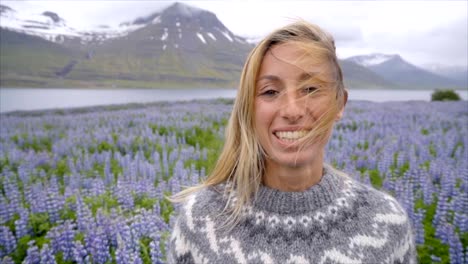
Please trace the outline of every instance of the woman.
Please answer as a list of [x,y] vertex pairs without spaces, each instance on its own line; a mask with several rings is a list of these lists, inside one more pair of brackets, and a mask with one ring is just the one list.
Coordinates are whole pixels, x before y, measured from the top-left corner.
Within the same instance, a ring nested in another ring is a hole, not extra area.
[[200,185],[186,190],[173,197],[176,201],[184,201],[171,237],[168,258],[168,263],[392,263],[415,263],[415,250],[411,228],[407,216],[399,204],[390,196],[354,181],[349,177],[324,164],[324,149],[332,131],[334,123],[342,117],[347,98],[347,92],[344,87],[342,73],[336,56],[333,38],[318,27],[302,20],[274,31],[256,46],[249,56],[243,70],[239,89],[227,130],[225,146],[211,175]]

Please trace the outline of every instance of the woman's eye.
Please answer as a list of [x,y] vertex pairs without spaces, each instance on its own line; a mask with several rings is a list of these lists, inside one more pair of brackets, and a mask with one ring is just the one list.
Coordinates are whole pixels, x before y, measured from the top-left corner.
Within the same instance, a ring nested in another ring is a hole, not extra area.
[[269,96],[274,96],[278,94],[278,91],[270,89],[268,90],[264,91],[260,94],[262,95]]
[[306,87],[308,88],[304,88],[304,92],[308,94],[312,93],[318,90],[317,89],[316,87]]

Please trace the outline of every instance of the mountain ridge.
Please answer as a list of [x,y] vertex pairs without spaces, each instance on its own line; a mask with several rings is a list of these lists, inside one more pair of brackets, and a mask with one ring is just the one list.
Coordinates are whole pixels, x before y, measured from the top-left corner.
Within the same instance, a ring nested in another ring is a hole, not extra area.
[[[181,3],[175,3],[129,21],[120,23],[119,30],[102,25],[93,31],[81,31],[68,26],[65,18],[51,11],[45,11],[36,15],[37,21],[14,16],[16,11],[4,5],[0,5],[0,11],[2,18],[0,43],[2,51],[0,86],[20,86],[24,83],[39,83],[53,87],[178,87],[186,86],[207,87],[237,87],[240,73],[248,53],[254,46],[246,39],[231,32],[212,12]],[[370,54],[366,60],[339,60],[344,72],[345,83],[348,88],[406,88],[398,80],[381,73],[376,67],[390,61],[399,59],[400,66],[406,63],[398,54]],[[20,45],[16,47],[9,45],[9,38],[29,40],[31,45]],[[34,53],[34,44],[43,47],[43,54]],[[34,36],[42,38],[44,42],[26,36]],[[45,28],[33,29],[34,24]],[[27,53],[32,63],[28,63],[28,58],[23,55]],[[8,17],[7,23],[3,23],[4,17]],[[26,51],[20,48],[28,47]]]
[[[51,43],[46,54],[54,60],[49,60],[45,57],[40,55],[30,56],[35,57],[43,63],[42,71],[30,67],[25,63],[21,63],[21,67],[14,66],[20,62],[15,61],[15,56],[23,58],[20,52],[10,45],[5,45],[10,37],[21,39],[21,34],[28,35],[23,31],[14,31],[20,35],[15,35],[8,29],[2,29],[1,45],[3,54],[8,54],[2,64],[2,76],[8,76],[7,80],[11,80],[12,76],[21,75],[21,80],[29,79],[45,81],[49,80],[50,85],[68,86],[70,85],[112,87],[177,87],[191,85],[201,87],[209,86],[224,87],[236,87],[241,69],[246,56],[253,46],[227,29],[212,12],[191,7],[184,4],[174,4],[165,9],[160,14],[153,17],[150,23],[138,25],[136,29],[120,36],[99,38],[99,34],[91,34],[85,35],[86,41],[77,36],[65,38],[58,42],[52,41],[49,37],[43,38]],[[66,49],[76,51],[65,61],[59,51],[54,55],[56,48],[52,43],[58,44]],[[19,83],[2,80],[1,86],[14,85]],[[32,43],[39,43],[36,38]],[[59,60],[63,65],[57,66]],[[132,24],[126,27],[136,27]]]
[[354,62],[366,67],[386,80],[404,88],[429,88],[433,89],[440,88],[462,88],[467,86],[459,81],[442,76],[412,64],[405,60],[399,54],[394,54],[390,55],[386,54],[377,53],[375,54],[353,56],[346,59],[346,61]]

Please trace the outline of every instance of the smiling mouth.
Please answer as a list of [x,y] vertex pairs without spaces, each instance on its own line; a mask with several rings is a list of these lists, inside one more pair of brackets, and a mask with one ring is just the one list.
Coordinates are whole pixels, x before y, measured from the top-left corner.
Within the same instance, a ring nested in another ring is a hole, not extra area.
[[298,140],[306,136],[309,131],[307,130],[299,130],[295,131],[278,131],[274,132],[275,136],[281,140],[284,141],[289,142],[293,142]]

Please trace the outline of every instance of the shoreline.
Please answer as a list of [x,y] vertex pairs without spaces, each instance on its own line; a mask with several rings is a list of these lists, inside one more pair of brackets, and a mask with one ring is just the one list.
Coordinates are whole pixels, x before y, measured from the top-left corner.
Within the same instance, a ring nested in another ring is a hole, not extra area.
[[[134,88],[126,87],[1,87],[0,85],[0,90],[5,89],[13,89],[18,90],[25,89],[29,89],[33,90],[37,89],[50,90],[198,90],[202,89],[211,90],[237,90],[237,87],[214,87],[210,86],[190,87],[132,87]],[[385,91],[389,90],[396,91],[426,91],[445,90],[464,91],[468,91],[468,87],[464,88],[426,88],[386,88],[378,87],[374,88],[369,87],[365,88],[347,88],[348,91],[358,90],[375,91]]]

